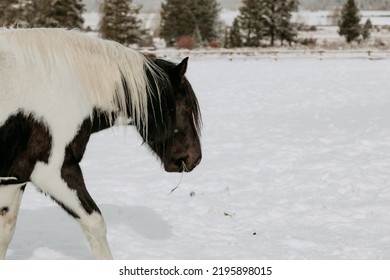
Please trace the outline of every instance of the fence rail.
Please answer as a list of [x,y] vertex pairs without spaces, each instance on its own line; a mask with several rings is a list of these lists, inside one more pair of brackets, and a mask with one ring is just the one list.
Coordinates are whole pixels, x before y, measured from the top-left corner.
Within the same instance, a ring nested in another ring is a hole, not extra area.
[[321,60],[324,59],[347,58],[355,58],[375,60],[384,59],[390,59],[390,50],[363,49],[361,50],[321,50],[323,49],[315,50],[285,50],[271,49],[267,50],[261,49],[237,49],[233,50],[225,49],[207,49],[187,50],[165,49],[160,49],[156,50],[151,50],[144,52],[158,57],[167,58],[183,58],[188,56],[193,57],[221,58],[220,57],[231,59],[244,59],[248,58],[277,60],[287,58],[317,58]]

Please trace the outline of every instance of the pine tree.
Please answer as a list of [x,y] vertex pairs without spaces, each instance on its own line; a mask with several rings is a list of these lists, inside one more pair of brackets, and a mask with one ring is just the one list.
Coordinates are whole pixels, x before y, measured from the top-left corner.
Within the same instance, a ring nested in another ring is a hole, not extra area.
[[0,26],[10,26],[16,24],[19,18],[19,1],[17,0],[1,0],[0,3]]
[[53,7],[51,17],[58,22],[58,27],[75,28],[82,29],[84,21],[82,14],[84,11],[84,5],[81,0],[57,0],[52,3]]
[[262,40],[269,39],[271,47],[273,46],[276,39],[280,39],[282,44],[284,40],[288,41],[289,43],[295,40],[297,33],[296,29],[293,23],[291,23],[292,12],[298,9],[298,0],[243,0],[238,19],[241,30],[244,35],[243,38],[243,42],[245,46],[256,47],[260,46]]
[[296,41],[297,34],[296,25],[291,22],[292,14],[292,12],[297,10],[298,8],[298,0],[291,0],[283,1],[284,0],[280,1],[279,11],[277,19],[277,35],[278,35],[282,45],[283,45],[283,41],[286,40],[289,44],[294,41]]
[[34,24],[35,26],[48,27],[56,27],[75,28],[82,29],[84,21],[82,15],[84,11],[84,5],[81,0],[42,0],[40,1],[36,1],[36,9],[37,17]]
[[173,46],[180,37],[189,36],[195,36],[196,24],[195,18],[192,12],[188,6],[186,0],[167,0],[167,3],[162,3],[161,10],[161,28],[160,35],[166,42],[168,46]]
[[263,8],[261,0],[243,0],[242,5],[239,10],[239,14],[237,19],[243,34],[243,45],[250,47],[259,47],[263,36],[264,27],[262,19],[263,12]]
[[262,10],[262,16],[261,16],[263,24],[264,30],[263,32],[265,36],[269,37],[271,46],[274,46],[274,42],[277,35],[278,30],[277,29],[278,21],[279,5],[278,5],[280,1],[276,0],[277,1],[267,0],[263,0],[259,2],[261,2]]
[[363,27],[362,32],[363,39],[365,40],[369,39],[371,35],[372,23],[370,19],[367,19],[367,20]]
[[27,0],[0,0],[0,26],[10,26],[14,25],[20,27],[32,27],[35,25],[36,13],[36,6],[39,1]]
[[36,5],[37,1],[27,0],[19,0],[20,10],[20,17],[18,21],[18,26],[27,28],[36,26],[35,25],[37,16],[37,7]]
[[218,22],[218,18],[220,10],[219,5],[216,0],[187,0],[187,4],[191,11],[194,17],[196,24],[199,29],[200,34],[203,41],[208,42],[214,39],[218,38],[217,30]]
[[262,9],[262,16],[261,16],[264,28],[264,35],[270,39],[270,45],[274,46],[275,41],[276,37],[280,39],[282,44],[285,39],[289,42],[293,41],[297,33],[294,26],[291,22],[292,12],[297,10],[298,6],[298,0],[260,0]]
[[216,0],[166,0],[166,2],[162,3],[161,10],[161,17],[160,36],[171,46],[175,44],[180,37],[189,36],[193,37],[198,43],[202,42],[207,42],[218,37],[217,30],[218,22],[219,6]]
[[84,5],[81,0],[2,0],[0,2],[0,11],[3,16],[0,19],[0,25],[5,26],[16,25],[20,27],[61,27],[82,29],[84,20],[83,19],[82,14],[84,10]]
[[36,4],[36,10],[37,12],[36,17],[33,24],[35,27],[54,27],[59,25],[58,21],[52,18],[53,10],[52,0],[38,0]]
[[234,48],[238,47],[242,47],[243,45],[241,36],[241,32],[238,18],[235,18],[232,26],[229,33],[229,47]]
[[146,33],[142,30],[141,25],[142,23],[138,16],[141,7],[134,5],[131,0],[105,0],[101,8],[101,12],[102,16],[99,26],[99,31],[102,37],[104,38],[113,40],[125,45],[135,44],[140,42],[142,36]]
[[361,17],[359,14],[359,10],[354,0],[348,0],[344,6],[343,7],[341,13],[341,18],[339,22],[339,32],[338,30],[339,35],[344,36],[349,44],[351,41],[357,40],[361,33],[361,28],[360,21]]

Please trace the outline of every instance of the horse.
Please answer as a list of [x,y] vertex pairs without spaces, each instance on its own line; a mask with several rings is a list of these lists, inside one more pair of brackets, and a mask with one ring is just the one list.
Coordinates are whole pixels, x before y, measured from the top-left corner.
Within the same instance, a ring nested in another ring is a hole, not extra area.
[[107,240],[107,228],[101,212],[87,190],[79,164],[92,134],[116,125],[127,125],[134,126],[151,152],[156,155],[167,172],[190,172],[198,165],[202,157],[200,140],[201,114],[198,102],[191,85],[186,77],[188,57],[177,64],[161,59],[148,57],[140,52],[112,41],[103,39],[74,30],[42,28],[31,29],[15,28],[0,28],[0,258],[4,259],[13,235],[23,193],[28,182],[50,197],[79,223],[88,241],[94,259],[113,259]]

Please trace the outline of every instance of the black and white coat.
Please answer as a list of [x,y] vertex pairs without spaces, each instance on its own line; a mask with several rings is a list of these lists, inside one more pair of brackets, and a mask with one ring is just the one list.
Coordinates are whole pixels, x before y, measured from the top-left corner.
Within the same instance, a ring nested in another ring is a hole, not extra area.
[[[181,110],[174,96],[175,87],[164,80],[166,75],[180,77],[177,88],[190,88],[188,82],[184,77],[187,64],[186,60],[177,67],[161,62],[162,67],[168,67],[164,74],[153,62],[140,53],[116,43],[87,36],[79,32],[59,29],[5,29],[0,29],[0,258],[5,258],[7,249],[13,235],[23,192],[27,182],[31,182],[38,189],[52,198],[79,222],[89,242],[94,258],[99,259],[112,259],[106,236],[106,226],[99,209],[87,191],[79,165],[91,133],[95,132],[115,124],[134,124],[147,144],[161,157],[167,171],[178,171],[182,162],[186,169],[192,170],[199,162],[201,157],[198,134],[199,122],[199,111],[197,103],[185,101],[182,108],[192,107],[191,120],[194,126],[178,143],[186,143],[182,150],[175,148],[176,155],[164,156],[169,149],[159,143],[154,134],[163,126],[149,120],[159,112],[170,124],[164,129],[173,133],[162,137],[160,142],[179,136],[187,124],[181,128],[176,116]],[[192,145],[187,143],[190,138],[197,140]],[[165,95],[161,89],[169,89]],[[161,153],[157,149],[165,149]]]

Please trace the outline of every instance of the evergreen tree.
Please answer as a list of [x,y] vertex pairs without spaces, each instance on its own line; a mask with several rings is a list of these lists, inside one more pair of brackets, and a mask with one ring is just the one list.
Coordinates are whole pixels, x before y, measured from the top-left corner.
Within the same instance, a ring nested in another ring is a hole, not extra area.
[[84,21],[82,15],[84,9],[84,5],[81,0],[0,0],[0,12],[3,16],[0,17],[0,26],[9,26],[14,24],[21,27],[56,27],[77,28],[82,29]]
[[242,41],[244,46],[252,47],[256,47],[260,46],[261,40],[263,37],[263,33],[264,29],[262,17],[263,11],[263,6],[261,0],[243,0],[242,5],[239,9],[239,14],[237,20],[243,34],[243,39]]
[[216,0],[187,0],[187,4],[190,9],[191,10],[200,33],[201,37],[204,41],[208,42],[214,39],[218,38],[217,30],[219,14],[220,10],[219,5]]
[[101,20],[99,26],[99,31],[102,37],[104,38],[113,40],[125,45],[135,44],[140,42],[142,37],[145,32],[141,28],[142,23],[138,16],[141,7],[134,5],[131,0],[105,0],[102,6],[101,11],[102,15]]
[[181,16],[185,13],[188,14],[185,4],[180,0],[169,0],[165,3],[162,3],[161,8],[160,36],[165,40],[168,46],[174,45],[177,40],[181,37],[185,36],[189,36],[193,34],[195,27],[195,21],[191,14],[190,17],[187,21]]
[[196,24],[195,18],[192,12],[188,6],[186,0],[167,0],[167,3],[162,3],[161,10],[161,28],[160,35],[166,42],[168,46],[173,46],[180,37],[189,36],[194,36],[197,25]]
[[10,26],[14,25],[20,27],[33,27],[35,23],[36,15],[36,3],[39,1],[25,0],[0,0],[0,26]]
[[161,17],[160,36],[171,46],[175,44],[180,37],[189,36],[193,37],[198,42],[207,42],[218,37],[217,31],[219,10],[219,6],[216,0],[166,0],[166,2],[162,3],[161,10]]
[[51,4],[53,7],[51,17],[58,22],[58,27],[76,28],[81,29],[83,28],[84,20],[82,16],[84,9],[84,5],[81,0],[58,0]]
[[238,18],[235,18],[232,26],[229,33],[229,39],[228,37],[229,43],[229,47],[233,48],[238,47],[242,47],[243,45],[242,39],[241,36],[241,32]]
[[297,33],[294,26],[291,22],[292,12],[298,9],[298,0],[260,0],[262,9],[262,18],[264,29],[264,35],[270,39],[270,45],[274,46],[276,38],[280,38],[282,45],[284,40],[290,42],[294,41]]
[[35,19],[33,23],[33,26],[38,27],[54,27],[59,25],[58,21],[52,18],[53,13],[54,15],[53,8],[53,0],[38,0],[40,1],[36,1],[36,8],[35,6],[36,12],[35,10],[36,15]]
[[283,41],[286,40],[289,44],[294,41],[296,41],[297,33],[296,24],[291,23],[292,12],[298,10],[298,0],[290,0],[288,1],[279,1],[280,5],[279,8],[279,12],[277,18],[277,35],[278,35],[282,45],[283,45]]
[[373,27],[370,19],[367,19],[367,20],[363,27],[362,32],[363,39],[366,40],[370,38],[371,32],[372,27]]
[[81,0],[39,0],[35,5],[35,11],[37,15],[34,24],[35,26],[50,27],[56,27],[75,28],[82,29],[84,21],[82,15],[84,11],[84,5]]
[[338,30],[339,35],[344,36],[349,44],[351,41],[357,40],[361,33],[361,28],[360,21],[361,17],[359,14],[359,10],[354,0],[348,0],[344,6],[343,7],[341,13],[341,18],[339,22],[339,32]]
[[261,40],[268,38],[270,41],[270,45],[273,46],[276,39],[279,38],[283,44],[283,40],[290,42],[294,41],[297,34],[295,27],[291,22],[292,12],[298,9],[298,0],[243,0],[243,4],[240,9],[240,13],[238,17],[242,32],[244,33],[244,45],[254,47],[260,46]]
[[261,2],[262,10],[262,14],[261,16],[263,24],[264,29],[263,31],[264,35],[265,35],[270,38],[270,42],[271,46],[274,46],[274,42],[277,35],[278,30],[279,12],[279,2],[281,1],[275,0],[276,1],[268,0],[263,0],[259,2]]
[[17,0],[1,0],[0,3],[0,26],[10,26],[16,24],[19,19],[19,1]]
[[18,21],[18,26],[27,28],[30,27],[34,27],[36,22],[37,15],[36,2],[38,1],[26,0],[19,0],[20,10],[20,17]]

